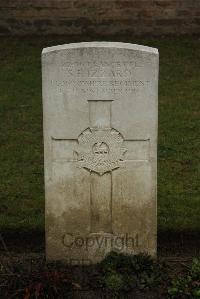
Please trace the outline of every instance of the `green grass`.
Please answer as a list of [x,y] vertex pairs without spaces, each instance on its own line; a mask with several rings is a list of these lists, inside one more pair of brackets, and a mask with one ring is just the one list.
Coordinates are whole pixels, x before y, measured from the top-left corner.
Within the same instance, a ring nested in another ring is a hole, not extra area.
[[[41,78],[40,54],[43,47],[69,42],[80,41],[80,38],[48,37],[20,38],[0,38],[0,117],[1,121],[0,136],[0,229],[29,229],[44,230],[44,196],[43,163],[42,116]],[[170,39],[148,40],[119,37],[114,39],[158,47],[160,54],[159,107],[158,188],[158,225],[159,231],[199,231],[200,199],[199,168],[200,153],[199,149],[200,117],[200,40],[191,39]]]

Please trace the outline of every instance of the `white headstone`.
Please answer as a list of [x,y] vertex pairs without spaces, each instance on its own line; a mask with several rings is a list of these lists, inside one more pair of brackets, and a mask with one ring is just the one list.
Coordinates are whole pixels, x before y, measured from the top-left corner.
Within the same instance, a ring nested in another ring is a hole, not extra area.
[[158,49],[133,44],[113,42],[86,42],[45,48],[42,53],[43,97],[44,125],[45,185],[46,209],[46,254],[48,260],[60,260],[76,264],[95,263],[103,259],[107,253],[113,250],[129,254],[136,254],[140,252],[146,252],[152,255],[156,255],[156,231],[157,143]]

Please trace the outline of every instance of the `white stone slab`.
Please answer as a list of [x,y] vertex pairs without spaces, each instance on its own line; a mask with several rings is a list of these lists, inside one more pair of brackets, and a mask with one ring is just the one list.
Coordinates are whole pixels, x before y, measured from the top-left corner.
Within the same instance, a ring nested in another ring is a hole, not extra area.
[[136,254],[140,252],[146,252],[152,255],[156,255],[156,199],[157,177],[157,139],[158,53],[157,49],[133,44],[109,42],[82,43],[62,45],[44,49],[42,53],[44,132],[45,179],[46,215],[46,255],[48,260],[60,260],[70,263],[79,264],[96,263],[112,250],[130,254]]

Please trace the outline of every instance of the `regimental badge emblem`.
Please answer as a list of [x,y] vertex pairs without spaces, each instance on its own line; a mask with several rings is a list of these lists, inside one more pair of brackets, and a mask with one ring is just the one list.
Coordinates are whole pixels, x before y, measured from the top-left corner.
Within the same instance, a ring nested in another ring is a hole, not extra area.
[[124,140],[122,135],[116,130],[112,128],[88,128],[81,133],[78,138],[78,146],[77,150],[79,166],[91,171],[95,172],[101,175],[107,172],[110,172],[115,169],[120,167],[120,161],[123,161],[123,157],[126,150],[124,146]]

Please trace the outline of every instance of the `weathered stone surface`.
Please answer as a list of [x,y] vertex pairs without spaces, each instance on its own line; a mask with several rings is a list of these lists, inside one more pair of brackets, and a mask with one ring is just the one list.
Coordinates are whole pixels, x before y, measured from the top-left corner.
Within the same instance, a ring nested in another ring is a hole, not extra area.
[[156,214],[157,134],[158,57],[157,49],[132,44],[103,42],[92,42],[57,46],[44,49],[42,55],[44,130],[45,168],[46,218],[46,252],[48,260],[61,260],[71,263],[94,263],[100,261],[109,251],[114,250],[131,254],[142,252],[147,252],[152,255],[156,255]]

